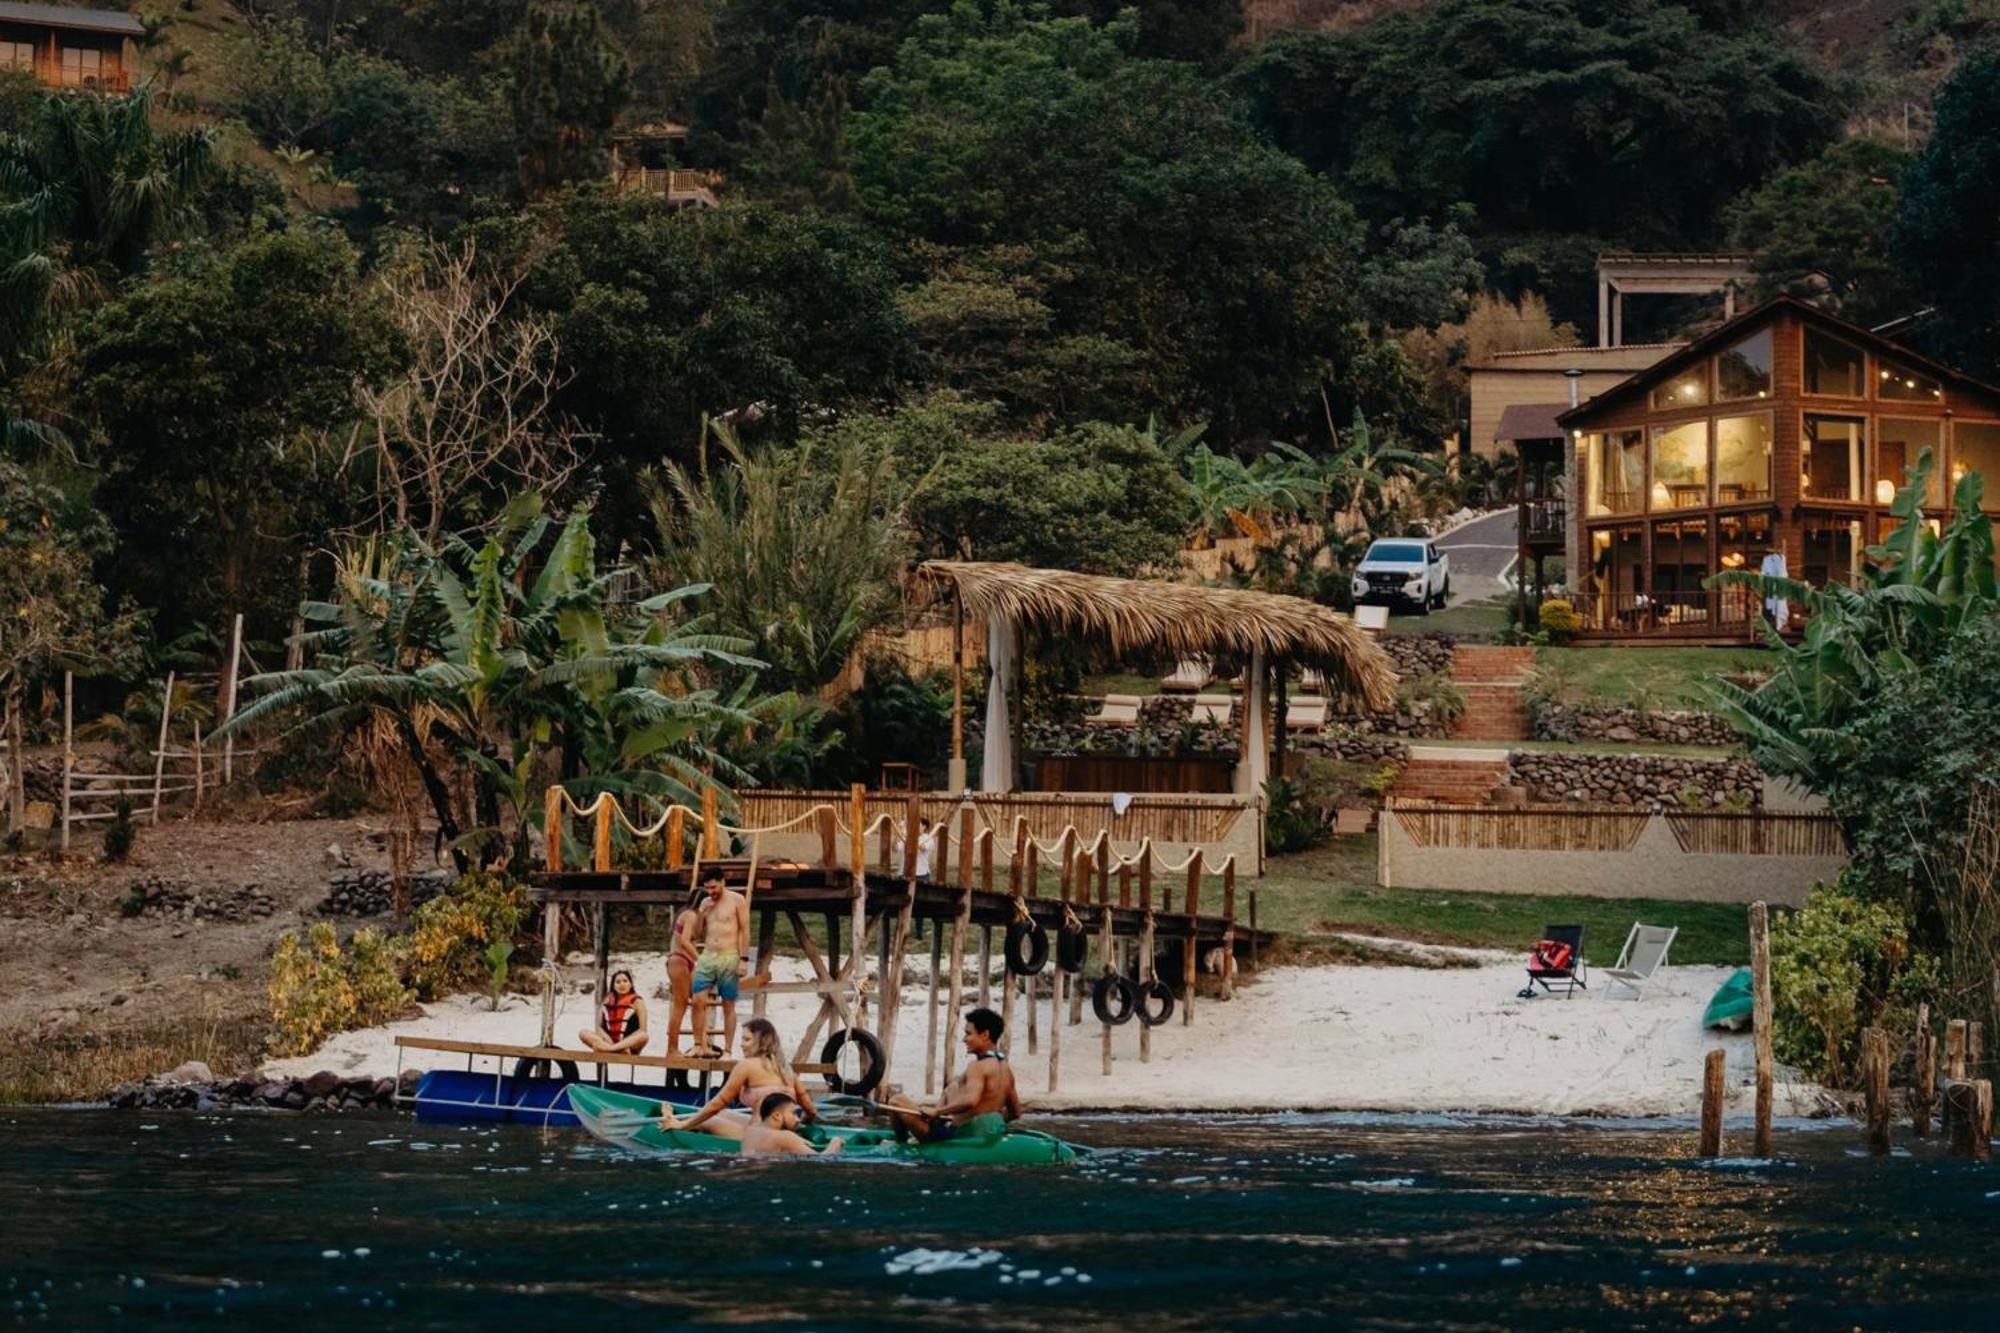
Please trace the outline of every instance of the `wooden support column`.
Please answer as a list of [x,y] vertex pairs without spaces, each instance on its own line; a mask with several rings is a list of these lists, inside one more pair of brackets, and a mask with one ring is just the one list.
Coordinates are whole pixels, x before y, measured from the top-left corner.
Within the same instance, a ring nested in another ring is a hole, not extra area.
[[540,1042],[545,1048],[555,1045],[555,1010],[554,969],[559,967],[561,954],[561,907],[556,902],[544,903],[543,938],[543,965],[545,970],[543,982]]
[[544,832],[545,852],[544,861],[546,870],[551,874],[560,873],[562,869],[562,847],[564,827],[563,790],[557,785],[552,785],[545,791]]
[[850,786],[850,868],[853,898],[850,913],[851,936],[848,967],[852,975],[854,1024],[858,1027],[864,1023],[865,987],[866,836],[865,827],[866,791],[862,784],[857,783]]
[[1925,1003],[1919,1006],[1913,1044],[1913,1067],[1910,1102],[1913,1138],[1927,1138],[1930,1132],[1936,1101],[1936,1043],[1930,1020],[1929,1004]]
[[[1100,906],[1100,915],[1098,937],[1098,950],[1101,975],[1111,975],[1118,971],[1116,959],[1114,955],[1115,941],[1111,909],[1107,903]],[[1103,1023],[1101,1027],[1101,1074],[1108,1077],[1113,1069],[1113,1036],[1111,1024]]]
[[716,789],[711,785],[706,785],[702,793],[702,814],[703,824],[701,854],[704,860],[713,860],[719,858],[719,820],[717,810],[718,797]]
[[1223,876],[1223,915],[1225,919],[1221,981],[1223,1000],[1228,1001],[1234,999],[1234,956],[1233,952],[1236,882],[1236,859],[1232,856],[1225,862]]
[[1753,985],[1753,1031],[1755,1070],[1754,1135],[1753,1155],[1764,1160],[1772,1156],[1772,1123],[1774,1092],[1774,1074],[1770,961],[1767,906],[1763,901],[1752,903],[1749,919]]
[[921,818],[921,798],[913,794],[907,798],[903,826],[903,852],[901,874],[905,889],[904,901],[892,924],[885,913],[883,928],[887,949],[882,981],[881,1020],[883,1031],[877,1035],[883,1044],[885,1068],[893,1072],[905,963],[917,890],[917,873]]
[[598,799],[595,816],[594,843],[594,869],[600,873],[609,872],[612,868],[612,839],[615,802],[608,794],[601,794]]
[[820,864],[827,869],[835,869],[840,865],[837,831],[837,814],[831,806],[823,805],[816,807],[814,813],[820,844]]
[[1719,1157],[1722,1151],[1725,1057],[1724,1051],[1718,1048],[1708,1052],[1705,1058],[1701,1102],[1699,1157],[1709,1159]]
[[593,940],[594,990],[595,1003],[601,1005],[608,990],[610,946],[610,926],[607,908],[602,904],[594,904],[591,908],[591,920]]
[[976,844],[975,821],[973,808],[969,804],[961,807],[959,819],[957,886],[962,889],[970,888],[974,884]]
[[[1001,985],[1002,1048],[1011,1058],[1014,1035],[1013,1011],[1017,980],[1003,961]],[[1025,826],[1017,822],[1012,856],[1009,867],[1009,888],[1015,911],[1019,911],[1023,896],[1023,881],[1025,869],[1025,854],[1022,844],[1025,834]],[[990,927],[984,949],[990,949]],[[982,976],[982,988],[986,983],[984,970]]]
[[[768,974],[775,947],[777,912],[766,907],[760,916],[757,940],[756,962],[753,971],[759,974]],[[753,994],[752,1017],[766,1018],[768,1014],[768,987],[760,985]],[[753,863],[750,874],[754,877],[756,871]]]
[[[1142,982],[1152,982],[1155,978],[1155,922],[1149,899],[1150,895],[1142,890],[1142,899],[1145,911],[1138,944],[1139,954],[1139,972]],[[1140,1020],[1139,1047],[1141,1063],[1150,1063],[1152,1025]]]
[[667,842],[666,853],[666,865],[669,870],[678,870],[686,861],[686,808],[676,803],[669,810],[666,831]]
[[[973,891],[969,874],[960,889],[958,908],[953,921],[949,968],[947,1009],[944,1027],[943,1083],[947,1087],[954,1078],[961,1020],[962,980],[966,934],[970,918]],[[970,868],[970,845],[961,842],[961,866]]]
[[1198,849],[1193,852],[1187,868],[1185,911],[1187,919],[1187,936],[1183,965],[1185,993],[1182,1008],[1183,1026],[1191,1025],[1199,967],[1199,947],[1197,929],[1200,890],[1203,871],[1203,853]]
[[[935,1092],[940,1021],[939,1000],[943,954],[943,932],[934,921],[931,933],[930,970],[927,1005],[927,1042],[924,1089],[927,1096]],[[956,991],[957,980],[954,974],[952,990]]]

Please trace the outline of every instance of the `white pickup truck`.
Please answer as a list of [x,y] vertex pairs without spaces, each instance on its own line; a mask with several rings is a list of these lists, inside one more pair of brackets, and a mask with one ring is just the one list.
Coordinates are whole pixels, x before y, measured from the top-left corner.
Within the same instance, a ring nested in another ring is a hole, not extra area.
[[1420,614],[1428,615],[1432,608],[1445,608],[1450,592],[1449,556],[1428,538],[1380,539],[1372,543],[1352,578],[1352,590],[1355,604],[1415,605]]

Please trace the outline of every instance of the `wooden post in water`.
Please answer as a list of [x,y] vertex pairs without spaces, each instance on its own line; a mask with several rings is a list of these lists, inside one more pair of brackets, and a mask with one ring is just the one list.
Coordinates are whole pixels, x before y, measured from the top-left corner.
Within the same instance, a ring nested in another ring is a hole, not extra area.
[[1920,1004],[1917,1016],[1913,1046],[1913,1067],[1910,1104],[1913,1136],[1919,1139],[1929,1137],[1936,1098],[1936,1042],[1930,1022],[1929,1004]]
[[1877,1155],[1886,1155],[1890,1150],[1890,1057],[1887,1033],[1872,1026],[1863,1033],[1864,1072],[1868,1122],[1868,1141],[1870,1152]]
[[1978,1090],[1969,1079],[1949,1079],[1944,1086],[1944,1118],[1950,1154],[1957,1157],[1975,1157],[1978,1152],[1976,1141],[1978,1133]]
[[[953,923],[948,982],[948,1004],[944,1028],[943,1083],[947,1087],[954,1077],[961,1021],[962,979],[966,934],[969,923],[973,891],[969,873],[960,887],[958,908]],[[961,870],[969,870],[971,862],[969,840],[961,843]],[[971,820],[967,818],[964,827],[969,834]]]
[[1991,1080],[1980,1079],[1973,1081],[1974,1092],[1972,1114],[1972,1156],[1980,1161],[1990,1158],[1994,1106]]
[[1701,1099],[1699,1157],[1706,1159],[1721,1157],[1725,1089],[1725,1053],[1721,1048],[1709,1050],[1705,1059]]
[[1754,1137],[1753,1156],[1764,1160],[1772,1156],[1773,1077],[1774,1071],[1768,909],[1763,901],[1752,903],[1749,916],[1753,989],[1753,1029],[1755,1072]]
[[1966,1049],[1967,1077],[1977,1078],[1983,1068],[1984,1056],[1983,1022],[1975,1020],[1968,1022]]
[[1954,1080],[1964,1080],[1967,1076],[1967,1048],[1968,1026],[1965,1020],[1954,1019],[1947,1022],[1945,1041],[1946,1078]]
[[[936,921],[931,931],[931,948],[927,1011],[927,1045],[924,1089],[927,1096],[935,1092],[940,1018],[939,1005],[943,944],[943,933]],[[954,976],[952,985],[955,994],[958,979]]]
[[[1000,991],[1001,1014],[1003,1026],[1002,1048],[1011,1058],[1014,1035],[1013,1013],[1017,980],[1010,967],[1003,961]],[[1009,869],[1009,886],[1013,909],[1017,913],[1021,910],[1023,877],[1026,869],[1024,847],[1025,827],[1017,821]],[[990,952],[991,930],[989,926],[985,949]],[[982,988],[987,983],[982,972]]]

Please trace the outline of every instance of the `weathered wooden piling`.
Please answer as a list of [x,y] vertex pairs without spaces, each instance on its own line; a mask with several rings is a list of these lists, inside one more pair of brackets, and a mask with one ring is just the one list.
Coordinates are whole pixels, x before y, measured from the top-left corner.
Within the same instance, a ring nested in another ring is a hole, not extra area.
[[1936,1099],[1936,1043],[1930,1020],[1930,1009],[1927,1002],[1919,1006],[1913,1041],[1913,1067],[1911,1083],[1910,1104],[1913,1137],[1926,1138],[1930,1134]]
[[1705,1059],[1701,1098],[1699,1156],[1706,1159],[1719,1158],[1722,1149],[1723,1114],[1725,1095],[1725,1052],[1719,1048],[1709,1051]]
[[1754,1138],[1753,1154],[1760,1159],[1772,1156],[1772,1125],[1774,1090],[1774,1071],[1768,910],[1765,902],[1757,901],[1750,908],[1750,926],[1753,984],[1753,1032],[1755,1067]]
[[1890,1074],[1891,1058],[1887,1032],[1872,1027],[1865,1030],[1862,1041],[1864,1084],[1867,1108],[1867,1136],[1870,1153],[1886,1155],[1891,1149],[1890,1124]]

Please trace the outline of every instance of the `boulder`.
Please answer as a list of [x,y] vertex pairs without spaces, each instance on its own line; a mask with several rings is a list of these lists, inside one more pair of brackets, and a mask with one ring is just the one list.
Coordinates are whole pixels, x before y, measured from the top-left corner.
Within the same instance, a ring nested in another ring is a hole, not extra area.
[[333,1093],[341,1086],[342,1080],[340,1075],[331,1071],[321,1070],[302,1080],[301,1087],[308,1098],[323,1098]]
[[161,1082],[171,1084],[213,1083],[216,1077],[205,1063],[198,1060],[190,1060],[159,1076]]

